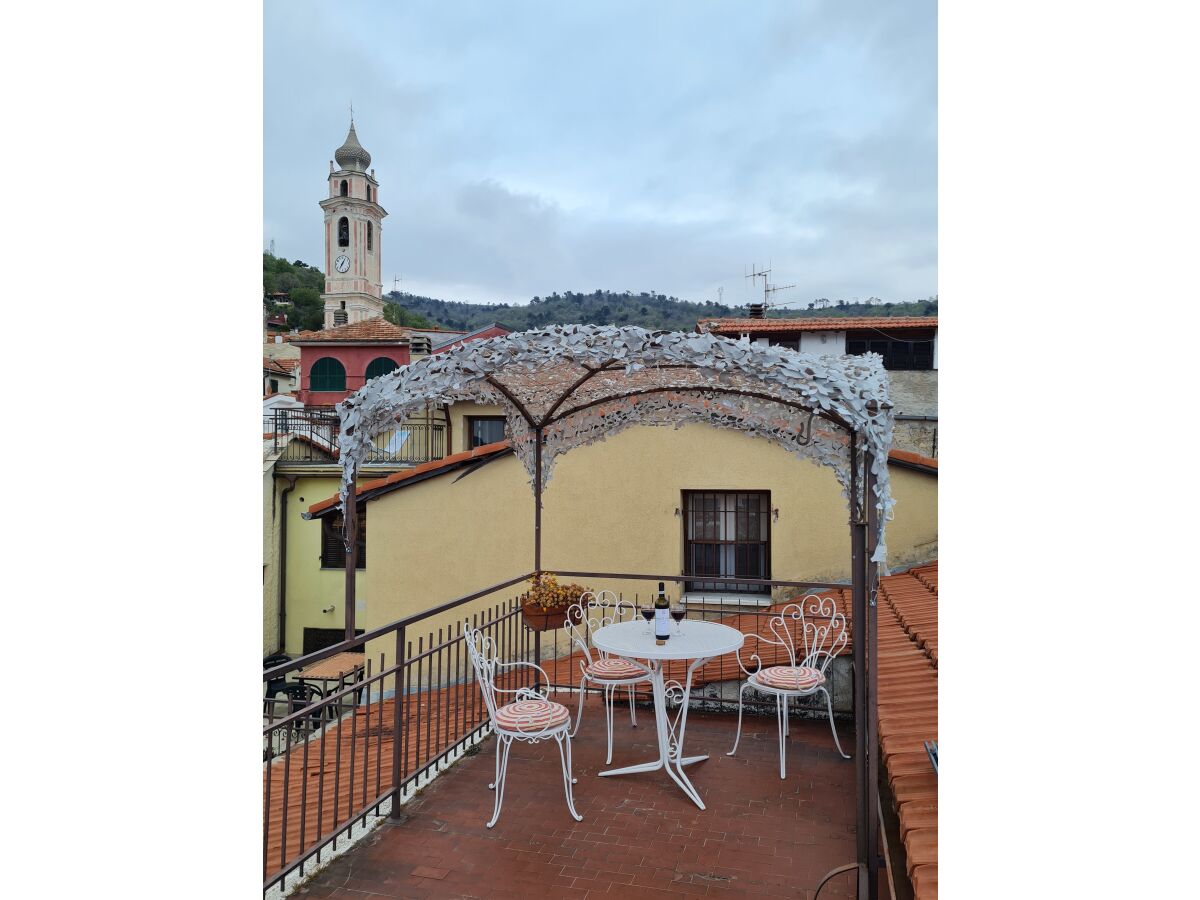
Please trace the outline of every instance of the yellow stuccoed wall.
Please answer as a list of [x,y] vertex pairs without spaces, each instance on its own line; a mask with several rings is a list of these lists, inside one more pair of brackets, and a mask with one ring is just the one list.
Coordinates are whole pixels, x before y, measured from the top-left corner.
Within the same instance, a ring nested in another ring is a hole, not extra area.
[[[769,490],[780,517],[771,524],[771,577],[782,580],[848,581],[850,545],[847,510],[833,471],[797,457],[763,440],[703,425],[690,425],[680,429],[638,427],[559,457],[543,503],[543,567],[547,569],[680,574],[683,561],[682,518],[674,513],[682,504],[682,489]],[[533,569],[533,496],[524,470],[513,456],[505,456],[455,482],[456,472],[404,488],[371,502],[368,523],[368,567],[359,584],[367,599],[366,627],[370,629]],[[893,566],[937,557],[937,477],[892,466],[893,492],[897,499],[896,516],[887,529]],[[587,586],[645,595],[647,582],[589,580]],[[421,627],[426,632],[461,621],[462,613],[448,613]],[[517,587],[487,599],[493,602],[516,595]],[[394,642],[385,646],[389,660],[394,652]]]
[[[288,522],[287,579],[286,652],[294,657],[301,653],[303,646],[303,631],[305,627],[344,628],[344,600],[345,580],[344,569],[322,569],[320,559],[320,521],[301,519],[301,513],[310,506],[336,493],[339,485],[338,477],[320,476],[316,477],[300,477],[289,497],[287,514]],[[361,569],[356,576],[356,588],[361,600],[366,574]],[[281,491],[287,484],[281,479],[277,479],[276,490]],[[331,613],[321,613],[322,609],[331,605],[336,608]],[[358,615],[357,627],[361,628],[365,611]],[[368,528],[375,510],[373,505],[368,514]],[[367,565],[373,562],[369,547]]]

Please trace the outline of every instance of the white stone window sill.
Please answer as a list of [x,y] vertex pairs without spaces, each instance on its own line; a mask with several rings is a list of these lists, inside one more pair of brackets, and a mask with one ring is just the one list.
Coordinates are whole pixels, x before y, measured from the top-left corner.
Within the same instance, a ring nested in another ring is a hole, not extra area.
[[773,601],[770,595],[750,595],[735,593],[709,592],[688,592],[683,595],[682,600],[683,605],[708,605],[766,607],[772,605]]

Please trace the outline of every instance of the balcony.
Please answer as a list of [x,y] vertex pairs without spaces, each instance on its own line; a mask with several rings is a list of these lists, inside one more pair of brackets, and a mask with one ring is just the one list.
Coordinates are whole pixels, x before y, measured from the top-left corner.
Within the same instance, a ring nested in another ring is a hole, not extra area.
[[[362,681],[341,684],[308,706],[267,705],[264,793],[264,889],[271,895],[306,878],[305,897],[335,897],[355,891],[391,897],[638,895],[812,896],[826,874],[856,858],[856,763],[838,756],[822,702],[797,701],[786,746],[788,777],[781,781],[774,701],[749,691],[740,747],[731,758],[739,687],[744,677],[734,654],[713,658],[697,670],[687,720],[687,751],[710,756],[688,770],[707,810],[693,805],[660,771],[615,778],[595,777],[605,768],[606,734],[600,695],[588,696],[574,746],[575,804],[584,821],[571,820],[565,807],[557,750],[548,742],[513,745],[502,813],[494,829],[484,828],[492,813],[495,739],[461,636],[464,619],[495,639],[502,659],[540,661],[551,682],[541,688],[575,713],[581,657],[561,631],[538,634],[524,627],[517,590],[525,575],[421,612],[264,674],[276,678],[347,649],[369,647]],[[900,883],[899,896],[936,897],[936,774],[917,770],[908,745],[936,738],[936,661],[936,566],[920,575],[891,575],[880,582],[881,742],[899,761],[896,774],[879,767],[884,803],[879,897]],[[639,728],[632,728],[623,702],[615,708],[612,767],[655,757],[654,714],[647,691],[637,692]],[[849,644],[830,670],[840,743],[858,759],[867,736],[854,728],[855,689]],[[688,618],[722,622],[746,633],[765,634],[784,599],[772,606],[688,609]],[[855,896],[853,870],[830,878],[819,897]],[[843,613],[850,614],[851,591],[835,585],[817,586]],[[532,670],[516,669],[501,685],[511,688],[533,684]],[[777,598],[807,591],[795,583],[769,582]],[[763,654],[762,666],[788,662],[781,651]],[[902,840],[897,812],[907,809],[911,820]],[[671,662],[666,677],[681,678],[685,663]]]
[[[331,407],[278,408],[263,418],[264,451],[269,455],[288,465],[334,465],[340,456],[338,448],[339,420],[336,410]],[[445,425],[437,423],[407,423],[376,436],[365,460],[365,465],[400,467],[420,464],[445,457]]]

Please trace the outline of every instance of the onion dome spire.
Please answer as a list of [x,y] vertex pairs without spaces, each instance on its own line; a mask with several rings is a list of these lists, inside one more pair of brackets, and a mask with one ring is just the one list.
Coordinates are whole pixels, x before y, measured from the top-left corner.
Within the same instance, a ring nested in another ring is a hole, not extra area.
[[370,165],[371,156],[361,145],[356,134],[352,118],[349,131],[345,141],[335,152],[335,160],[342,169],[365,172]]

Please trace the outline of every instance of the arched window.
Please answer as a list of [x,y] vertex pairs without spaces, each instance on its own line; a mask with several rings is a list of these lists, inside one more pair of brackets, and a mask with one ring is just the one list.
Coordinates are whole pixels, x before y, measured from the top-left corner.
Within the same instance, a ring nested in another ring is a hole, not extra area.
[[366,239],[367,245],[367,249],[369,252],[373,250],[373,223],[369,222],[367,224],[367,235]]
[[338,223],[338,247],[349,247],[349,223],[347,217],[341,217]]
[[348,195],[348,183],[346,180],[342,180],[340,184],[340,195],[344,197]]
[[310,372],[310,390],[314,392],[334,392],[346,390],[346,376],[345,369],[341,362],[334,358],[326,357],[317,360],[313,365]]
[[366,191],[367,193],[367,200],[370,201],[372,200],[372,189],[370,185],[367,185]]
[[366,379],[369,380],[392,371],[398,368],[398,364],[391,359],[384,357],[380,357],[371,361],[366,370]]

